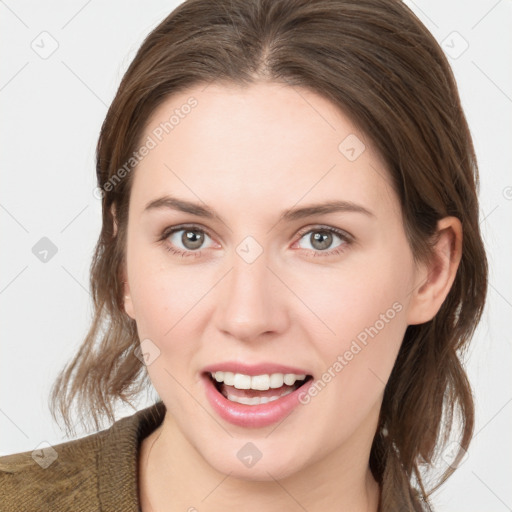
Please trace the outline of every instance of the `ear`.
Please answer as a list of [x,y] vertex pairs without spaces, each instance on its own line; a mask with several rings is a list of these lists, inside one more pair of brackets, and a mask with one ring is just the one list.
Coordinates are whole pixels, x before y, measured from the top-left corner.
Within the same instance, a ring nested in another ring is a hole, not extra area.
[[[131,298],[131,294],[127,276],[126,263],[127,262],[123,261],[122,266],[120,270],[120,275],[121,281],[123,285],[123,303],[125,311],[132,319],[135,319],[135,316],[133,308],[133,304]],[[111,208],[111,212],[113,219],[113,236],[115,237],[117,233],[118,226],[116,214],[115,204],[112,204]]]
[[436,315],[450,290],[455,278],[462,254],[462,225],[459,219],[455,217],[445,217],[438,222],[437,229],[437,238],[432,257],[429,262],[418,267],[418,271],[416,279],[416,286],[411,295],[411,299],[409,304],[407,320],[409,325],[421,324],[429,321]]
[[123,287],[123,301],[124,309],[128,316],[135,320],[135,315],[132,301],[130,288],[129,284],[126,269],[124,261],[123,266],[121,270],[121,275]]
[[115,237],[117,233],[118,225],[117,221],[116,208],[114,202],[111,206],[111,213],[113,220],[113,236]]

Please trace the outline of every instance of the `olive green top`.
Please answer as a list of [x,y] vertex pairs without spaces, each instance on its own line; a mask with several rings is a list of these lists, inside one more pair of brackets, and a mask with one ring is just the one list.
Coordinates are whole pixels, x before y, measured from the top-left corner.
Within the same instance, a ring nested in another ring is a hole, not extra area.
[[138,458],[141,441],[160,425],[165,415],[165,405],[160,401],[153,405],[115,422],[110,428],[82,438],[52,446],[43,447],[38,450],[0,457],[0,512],[55,512],[66,511],[139,512],[138,489]]

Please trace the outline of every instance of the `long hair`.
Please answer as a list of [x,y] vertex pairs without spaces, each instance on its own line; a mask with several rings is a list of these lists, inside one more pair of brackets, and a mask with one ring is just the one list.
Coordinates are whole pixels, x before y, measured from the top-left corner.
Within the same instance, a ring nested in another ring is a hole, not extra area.
[[[264,80],[307,88],[331,101],[371,140],[386,163],[401,204],[405,231],[415,259],[428,260],[438,219],[455,215],[463,225],[462,258],[451,290],[436,316],[429,322],[408,327],[384,393],[379,426],[371,447],[370,467],[381,488],[381,511],[429,510],[429,496],[455,469],[450,464],[429,490],[425,486],[425,474],[447,442],[449,431],[457,423],[461,455],[469,447],[474,425],[474,407],[470,385],[462,364],[466,347],[481,316],[486,297],[488,267],[478,223],[478,172],[475,152],[452,70],[436,40],[405,4],[395,0],[189,0],[180,5],[147,36],[125,74],[104,121],[97,145],[97,182],[102,191],[102,228],[92,261],[90,282],[94,305],[94,319],[79,351],[58,377],[52,390],[51,406],[54,419],[60,413],[70,431],[72,405],[98,429],[102,417],[114,422],[114,406],[117,401],[129,402],[150,383],[144,366],[133,354],[139,343],[135,322],[124,312],[121,270],[125,257],[127,217],[131,186],[136,165],[132,158],[151,113],[171,95],[202,83],[220,82],[247,85]],[[115,207],[117,227],[115,231],[112,207]]]

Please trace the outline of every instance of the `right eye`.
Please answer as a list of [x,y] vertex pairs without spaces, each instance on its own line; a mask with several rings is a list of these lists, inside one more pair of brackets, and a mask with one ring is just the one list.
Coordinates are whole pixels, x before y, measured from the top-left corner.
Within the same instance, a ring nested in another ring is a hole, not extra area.
[[163,232],[161,237],[161,241],[165,242],[166,249],[171,252],[185,256],[195,254],[199,255],[206,238],[212,239],[210,237],[203,229],[196,226],[182,226],[167,227]]

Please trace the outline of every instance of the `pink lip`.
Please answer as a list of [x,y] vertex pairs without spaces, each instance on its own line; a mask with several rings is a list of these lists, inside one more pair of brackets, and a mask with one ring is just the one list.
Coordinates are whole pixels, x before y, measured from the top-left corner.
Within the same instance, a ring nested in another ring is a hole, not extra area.
[[232,361],[228,361],[226,362],[220,363],[208,366],[203,369],[203,372],[230,371],[228,372],[239,373],[252,376],[265,374],[282,373],[284,374],[291,373],[299,375],[304,374],[311,374],[306,370],[294,367],[271,363],[261,363],[253,365],[248,365],[243,363]]
[[[201,375],[204,383],[207,398],[215,412],[223,419],[235,425],[247,428],[260,428],[268,426],[283,420],[300,404],[299,395],[307,391],[309,387],[313,382],[313,378],[294,391],[281,398],[265,404],[255,405],[246,405],[231,401],[224,397],[216,388],[209,374],[205,373]],[[305,373],[299,372],[291,371],[287,373]]]

